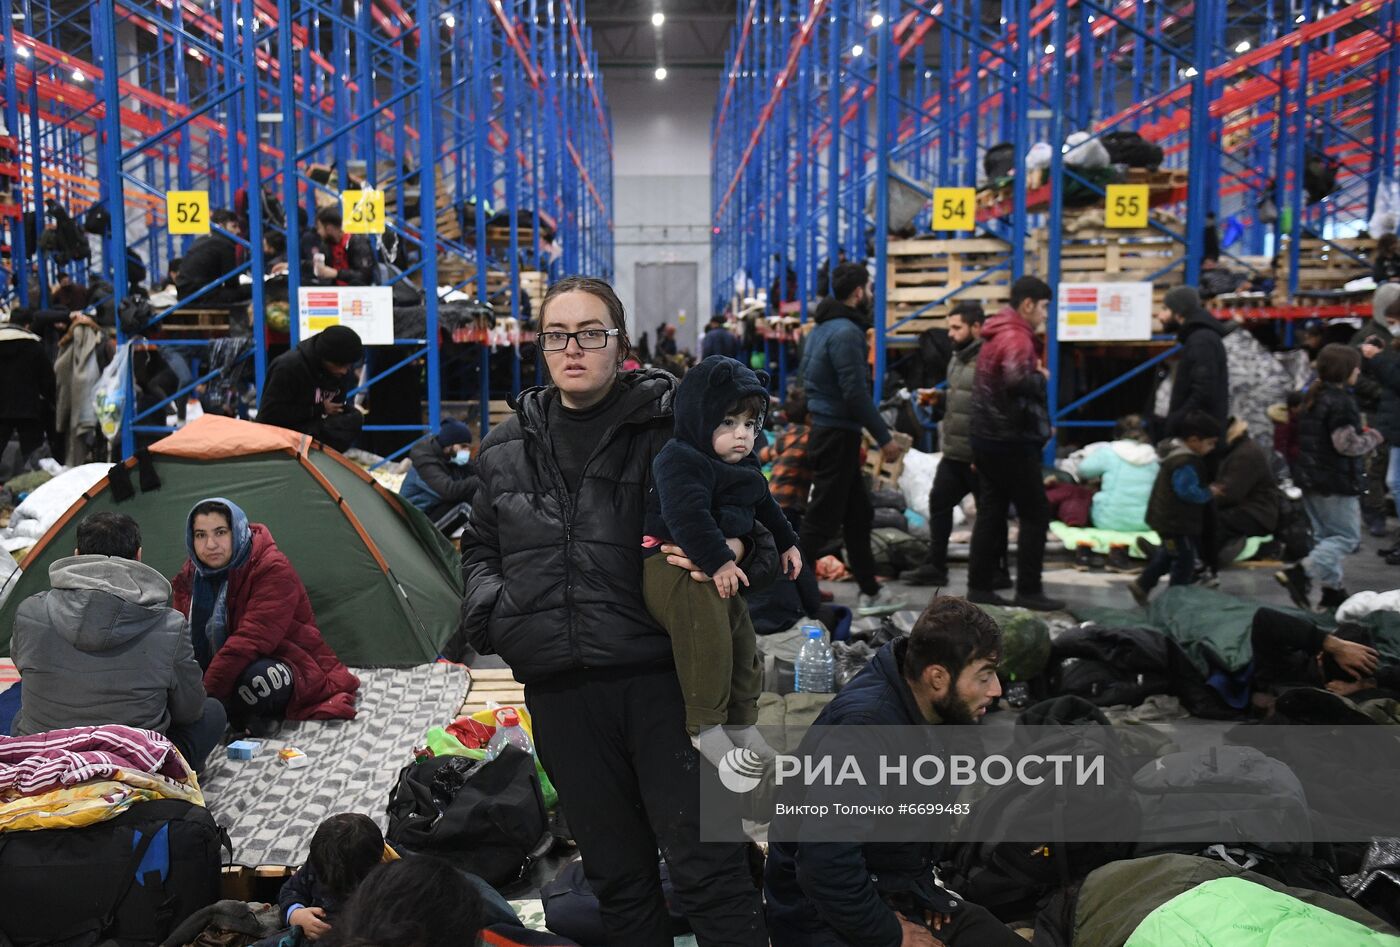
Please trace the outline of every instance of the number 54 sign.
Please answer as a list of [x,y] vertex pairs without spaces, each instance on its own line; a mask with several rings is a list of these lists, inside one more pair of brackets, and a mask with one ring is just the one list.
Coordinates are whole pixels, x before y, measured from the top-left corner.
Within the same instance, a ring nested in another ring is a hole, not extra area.
[[381,234],[385,232],[384,192],[380,190],[352,190],[342,192],[343,215],[343,229],[346,233],[361,234]]
[[974,188],[966,187],[939,187],[934,189],[932,229],[936,231],[971,231],[976,229],[976,192]]
[[1106,228],[1146,228],[1149,222],[1149,186],[1145,184],[1110,184],[1106,186],[1105,224]]

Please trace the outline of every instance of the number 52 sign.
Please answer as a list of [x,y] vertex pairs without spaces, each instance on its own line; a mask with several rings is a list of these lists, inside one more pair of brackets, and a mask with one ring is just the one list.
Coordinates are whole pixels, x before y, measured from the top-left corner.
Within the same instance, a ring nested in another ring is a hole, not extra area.
[[207,191],[169,191],[167,195],[167,226],[170,233],[183,235],[206,234],[210,233],[209,200]]

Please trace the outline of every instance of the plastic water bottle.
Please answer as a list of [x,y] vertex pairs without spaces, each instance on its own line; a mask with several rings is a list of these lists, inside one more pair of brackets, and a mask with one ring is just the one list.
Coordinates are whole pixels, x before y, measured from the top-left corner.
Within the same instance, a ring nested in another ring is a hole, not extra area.
[[496,758],[507,744],[515,746],[528,754],[533,754],[533,747],[529,736],[520,724],[518,713],[514,708],[506,707],[496,712],[498,727],[487,745],[486,757],[488,761]]
[[821,628],[816,626],[804,626],[806,637],[798,656],[795,668],[795,688],[798,693],[829,693],[833,692],[834,676],[834,658],[831,650],[825,641],[825,634]]

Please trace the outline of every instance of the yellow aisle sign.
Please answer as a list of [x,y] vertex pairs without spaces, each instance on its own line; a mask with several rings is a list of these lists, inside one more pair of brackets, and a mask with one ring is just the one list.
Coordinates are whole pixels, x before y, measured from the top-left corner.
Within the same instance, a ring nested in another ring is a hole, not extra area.
[[1145,184],[1110,184],[1106,186],[1105,227],[1123,229],[1148,227],[1149,218],[1149,186]]
[[932,229],[936,231],[974,231],[976,223],[976,193],[974,188],[966,187],[939,187],[934,189]]
[[166,194],[168,231],[172,234],[186,235],[205,234],[210,233],[209,200],[207,191],[171,191]]
[[380,190],[353,190],[342,192],[343,214],[343,229],[346,233],[359,234],[381,234],[385,232],[384,192]]

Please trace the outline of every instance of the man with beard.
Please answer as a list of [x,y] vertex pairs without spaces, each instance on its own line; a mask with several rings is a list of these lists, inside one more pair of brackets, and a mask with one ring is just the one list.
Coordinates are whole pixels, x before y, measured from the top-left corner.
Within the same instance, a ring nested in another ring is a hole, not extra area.
[[[935,391],[940,403],[934,414],[939,421],[942,456],[929,494],[930,555],[927,563],[902,577],[907,584],[941,586],[948,585],[947,551],[953,524],[954,510],[968,494],[977,495],[979,487],[970,436],[974,381],[985,313],[980,304],[968,301],[957,304],[948,317],[947,332],[954,349],[948,366],[946,391]],[[1012,587],[1005,566],[999,569],[994,589]]]
[[869,431],[881,448],[883,458],[893,464],[900,452],[872,397],[867,368],[866,330],[871,326],[872,298],[869,274],[862,262],[839,264],[832,276],[832,295],[821,302],[815,313],[816,326],[805,341],[799,374],[805,389],[811,422],[808,455],[814,485],[801,528],[800,543],[803,560],[815,564],[836,538],[843,538],[847,564],[860,587],[858,612],[865,615],[896,611],[905,603],[877,583],[870,538],[874,507],[862,482],[862,429]]
[[[842,947],[856,944],[883,947],[1014,947],[1025,942],[983,908],[966,902],[937,885],[934,873],[944,843],[913,839],[903,843],[819,842],[771,841],[764,874],[769,936],[773,947]],[[819,716],[812,727],[969,725],[978,723],[1001,690],[996,671],[1001,649],[1000,630],[988,615],[963,599],[940,595],[920,615],[909,636],[886,644],[869,665],[845,686]],[[926,905],[920,917],[910,917],[888,903],[915,890]]]

